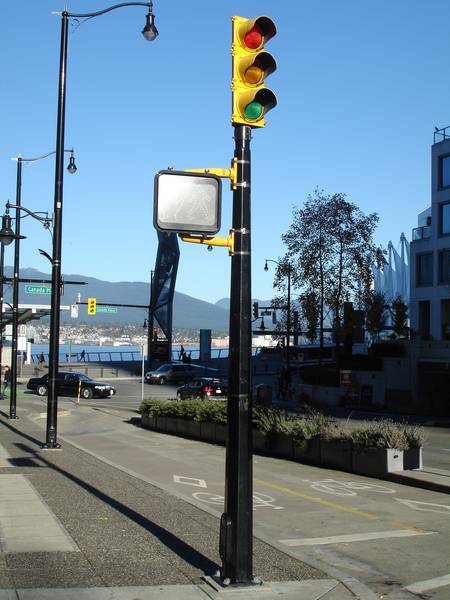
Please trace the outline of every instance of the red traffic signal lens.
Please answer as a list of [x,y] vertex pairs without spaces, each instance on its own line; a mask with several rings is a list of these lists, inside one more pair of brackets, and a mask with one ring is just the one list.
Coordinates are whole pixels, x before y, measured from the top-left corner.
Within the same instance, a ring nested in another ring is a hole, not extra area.
[[244,37],[244,43],[247,48],[252,49],[258,49],[262,45],[263,41],[263,34],[261,30],[258,26],[255,26],[247,32]]

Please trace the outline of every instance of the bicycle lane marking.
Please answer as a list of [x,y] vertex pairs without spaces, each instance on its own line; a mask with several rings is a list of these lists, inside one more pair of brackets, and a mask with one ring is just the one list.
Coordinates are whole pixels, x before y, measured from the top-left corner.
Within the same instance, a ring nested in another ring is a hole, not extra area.
[[[259,479],[254,479],[254,482],[264,486],[292,496],[298,497],[313,503],[357,516],[365,519],[374,521],[383,519],[378,515],[357,509],[352,508],[317,497],[306,494],[283,486]],[[427,534],[427,531],[413,526],[401,523],[397,521],[388,521],[393,527],[400,529],[407,529],[419,534]]]

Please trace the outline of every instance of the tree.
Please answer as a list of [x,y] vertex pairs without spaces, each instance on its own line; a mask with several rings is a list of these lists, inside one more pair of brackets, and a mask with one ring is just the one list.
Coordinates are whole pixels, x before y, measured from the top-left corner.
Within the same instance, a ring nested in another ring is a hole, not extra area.
[[366,303],[366,327],[368,332],[378,340],[380,333],[386,328],[386,300],[383,293],[375,292],[371,292],[368,297]]
[[393,301],[391,306],[392,310],[393,331],[398,337],[403,338],[407,337],[409,332],[408,321],[408,307],[403,301],[401,296],[397,296]]
[[316,190],[313,195],[308,196],[303,208],[294,207],[292,224],[282,238],[287,247],[285,259],[295,266],[292,279],[295,286],[305,293],[314,291],[318,296],[320,346],[323,347],[323,331],[326,311],[331,310],[337,331],[341,329],[343,302],[351,300],[361,303],[369,294],[372,281],[371,265],[376,261],[377,249],[373,241],[373,236],[378,220],[378,215],[374,213],[366,215],[353,203],[348,202],[344,194],[325,195],[322,191]]
[[318,294],[313,291],[303,293],[299,296],[299,300],[302,317],[302,323],[304,322],[306,326],[305,333],[307,339],[312,343],[317,339],[317,336],[319,327],[320,307]]

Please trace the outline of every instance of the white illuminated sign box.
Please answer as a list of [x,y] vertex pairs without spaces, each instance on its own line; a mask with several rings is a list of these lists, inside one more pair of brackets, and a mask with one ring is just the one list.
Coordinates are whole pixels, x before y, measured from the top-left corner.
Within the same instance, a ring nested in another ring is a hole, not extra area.
[[157,173],[155,177],[154,196],[154,225],[159,231],[211,235],[217,233],[220,229],[221,195],[221,181],[219,177],[206,173],[188,173],[180,171],[166,170]]

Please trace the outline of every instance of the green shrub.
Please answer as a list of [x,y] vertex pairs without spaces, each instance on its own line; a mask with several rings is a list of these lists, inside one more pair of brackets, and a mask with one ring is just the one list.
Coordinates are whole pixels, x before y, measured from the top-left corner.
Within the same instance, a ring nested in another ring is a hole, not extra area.
[[404,424],[404,431],[408,448],[417,448],[422,446],[426,438],[424,427],[420,425],[412,425]]
[[369,422],[355,429],[351,433],[351,438],[355,447],[362,448],[395,448],[401,450],[408,449],[408,444],[405,429],[403,424],[396,423],[388,418],[382,420]]

